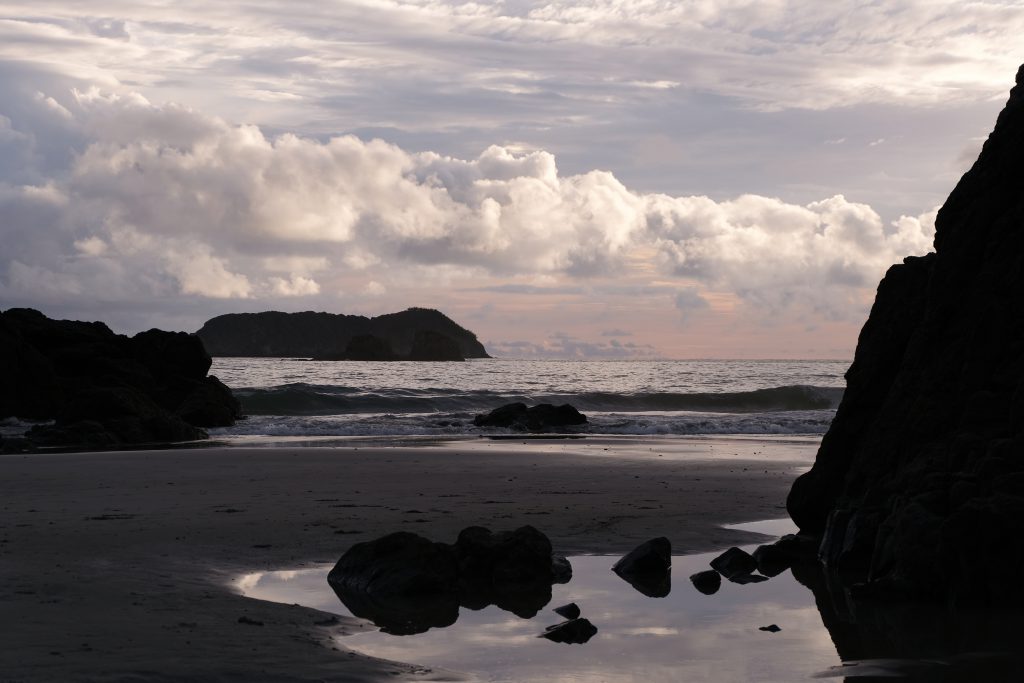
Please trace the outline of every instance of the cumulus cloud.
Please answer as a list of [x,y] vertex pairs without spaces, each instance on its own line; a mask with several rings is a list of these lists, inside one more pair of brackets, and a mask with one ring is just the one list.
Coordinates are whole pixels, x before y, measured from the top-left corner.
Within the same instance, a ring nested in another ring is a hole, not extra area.
[[804,206],[790,205],[778,199],[748,195],[718,203],[706,197],[668,197],[654,194],[646,200],[647,233],[657,248],[663,266],[676,275],[699,280],[709,287],[733,293],[767,313],[776,313],[787,308],[803,308],[830,319],[845,319],[855,312],[858,316],[884,269],[908,255],[928,253],[934,232],[934,211],[918,217],[903,217],[888,227],[870,206],[848,201],[842,194]]
[[[635,270],[640,254],[655,253],[662,276],[699,283],[702,290],[726,291],[768,313],[791,311],[831,319],[855,319],[862,316],[874,286],[889,263],[929,250],[935,216],[903,217],[889,226],[871,208],[837,195],[805,206],[749,194],[729,201],[633,192],[605,170],[562,176],[553,155],[541,149],[519,153],[493,145],[472,159],[461,159],[430,152],[413,153],[383,141],[341,136],[324,141],[287,134],[269,136],[256,126],[232,124],[179,105],[154,105],[139,95],[108,94],[95,89],[76,92],[55,110],[46,96],[33,99],[40,116],[4,123],[5,139],[32,149],[41,134],[32,124],[61,118],[71,148],[63,165],[39,160],[29,172],[22,168],[0,177],[5,250],[0,260],[0,294],[11,301],[96,292],[110,299],[178,296],[223,299],[310,297],[325,292],[324,282],[347,272],[365,272],[363,293],[374,297],[386,291],[385,278],[405,270],[434,274],[439,280],[524,275],[562,278],[559,291],[641,297],[675,289],[676,308],[688,314],[708,304],[699,290],[656,284],[576,288],[563,282]],[[543,292],[527,285],[496,285],[520,294]]]

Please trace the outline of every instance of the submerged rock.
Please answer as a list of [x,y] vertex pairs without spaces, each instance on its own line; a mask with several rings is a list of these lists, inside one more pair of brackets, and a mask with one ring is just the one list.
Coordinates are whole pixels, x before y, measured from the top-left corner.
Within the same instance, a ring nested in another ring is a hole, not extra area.
[[644,542],[613,565],[612,571],[632,585],[639,592],[649,597],[665,597],[671,592],[671,543],[666,537],[658,537]]
[[1024,546],[1011,540],[1024,537],[1024,334],[1024,229],[1024,66],[1007,103],[973,167],[962,178],[936,216],[935,253],[909,258],[889,269],[879,288],[847,376],[847,389],[811,470],[797,479],[786,502],[790,515],[803,532],[821,537],[821,559],[853,580],[881,583],[890,593],[963,603],[1024,605],[1024,586],[1017,569],[1024,561]]
[[474,426],[507,428],[519,431],[542,432],[551,431],[556,428],[586,424],[588,419],[570,404],[556,406],[549,404],[540,404],[530,407],[523,403],[517,402],[499,407],[486,414],[478,414],[473,421]]

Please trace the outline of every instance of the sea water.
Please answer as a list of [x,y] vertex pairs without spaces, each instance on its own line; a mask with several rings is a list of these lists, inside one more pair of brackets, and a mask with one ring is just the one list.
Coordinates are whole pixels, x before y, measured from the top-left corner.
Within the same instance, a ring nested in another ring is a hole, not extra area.
[[210,430],[214,438],[365,436],[421,436],[500,435],[502,430],[476,428],[472,417],[509,402],[571,404],[588,416],[588,424],[563,430],[570,433],[612,435],[789,434],[820,435],[827,430],[843,392],[847,360],[769,361],[588,361],[476,359],[465,362],[321,362],[304,359],[260,358],[215,358],[211,372],[233,389],[249,418],[232,427]]

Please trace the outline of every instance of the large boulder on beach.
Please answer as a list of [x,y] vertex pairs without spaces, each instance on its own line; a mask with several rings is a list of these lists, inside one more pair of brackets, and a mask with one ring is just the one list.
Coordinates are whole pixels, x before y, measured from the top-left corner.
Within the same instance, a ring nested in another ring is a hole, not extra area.
[[559,428],[587,424],[587,418],[574,407],[568,404],[557,406],[543,403],[528,407],[524,402],[506,404],[487,413],[475,415],[473,425],[480,427],[494,427],[510,429],[517,431],[542,432],[554,431]]
[[372,541],[356,544],[341,557],[329,574],[328,581],[344,604],[357,616],[369,619],[390,633],[419,633],[431,628],[449,625],[457,619],[459,605],[478,611],[492,604],[524,618],[532,617],[551,600],[551,584],[558,582],[568,561],[553,553],[549,539],[533,527],[524,526],[512,531],[495,533],[483,527],[469,527],[463,530],[453,545],[435,542],[409,532],[397,532]]
[[35,427],[26,435],[34,445],[52,447],[110,447],[146,443],[188,441],[207,437],[203,427],[232,425],[242,409],[230,390],[214,377],[206,376],[212,361],[197,336],[153,329],[130,337],[113,333],[104,323],[54,320],[33,309],[10,309],[0,313],[0,369],[4,369],[5,382],[0,385],[0,418],[13,417],[37,420],[54,420],[53,424]]
[[880,285],[870,315],[860,335],[854,361],[847,374],[847,389],[811,470],[796,480],[786,503],[790,514],[802,531],[822,537],[821,556],[829,565],[870,584],[880,594],[924,597],[960,603],[1024,605],[1024,586],[1018,570],[1024,558],[1024,424],[1024,218],[1024,66],[1006,105],[974,165],[962,178],[936,216],[935,252],[891,267]]

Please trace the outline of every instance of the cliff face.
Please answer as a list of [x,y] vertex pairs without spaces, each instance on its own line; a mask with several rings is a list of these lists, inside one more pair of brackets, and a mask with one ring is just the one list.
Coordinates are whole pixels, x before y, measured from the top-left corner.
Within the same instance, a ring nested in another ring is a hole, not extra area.
[[211,354],[217,356],[290,357],[345,357],[345,351],[353,337],[370,335],[387,343],[396,357],[407,358],[412,354],[417,332],[435,333],[454,340],[463,358],[485,358],[489,357],[476,335],[460,326],[443,314],[433,309],[412,308],[402,312],[370,318],[362,316],[311,312],[293,313],[269,312],[249,314],[227,314],[208,320],[197,333]]
[[964,175],[936,217],[935,253],[893,266],[882,281],[847,377],[848,388],[812,469],[795,482],[786,505],[793,519],[805,531],[823,535],[822,557],[825,562],[903,594],[948,598],[957,602],[1006,602],[1024,606],[1024,583],[1015,577],[1024,555],[1024,413],[1024,70],[1022,66],[1008,102],[974,166]]

